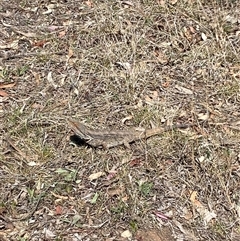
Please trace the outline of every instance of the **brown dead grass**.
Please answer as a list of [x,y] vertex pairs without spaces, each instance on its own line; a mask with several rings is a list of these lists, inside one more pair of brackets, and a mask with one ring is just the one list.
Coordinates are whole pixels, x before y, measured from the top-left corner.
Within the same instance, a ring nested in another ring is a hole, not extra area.
[[[240,67],[239,54],[240,18],[238,1],[177,1],[173,4],[162,1],[73,1],[69,0],[51,4],[46,1],[3,1],[0,6],[1,24],[1,57],[0,78],[3,83],[16,83],[15,87],[2,89],[7,96],[1,97],[1,129],[0,176],[1,180],[0,219],[0,236],[2,240],[124,240],[124,231],[129,230],[133,240],[148,240],[141,230],[152,233],[164,233],[166,229],[172,234],[159,236],[159,240],[239,240],[239,227],[239,87]],[[122,147],[106,150],[96,150],[89,147],[72,145],[66,121],[68,117],[73,117],[93,127],[123,129],[134,126],[150,128],[152,123],[159,126],[177,123],[197,123],[196,127],[181,132],[175,131],[132,144],[130,151]],[[97,172],[103,172],[102,176],[91,182],[88,177]],[[130,116],[126,123],[121,121]]]

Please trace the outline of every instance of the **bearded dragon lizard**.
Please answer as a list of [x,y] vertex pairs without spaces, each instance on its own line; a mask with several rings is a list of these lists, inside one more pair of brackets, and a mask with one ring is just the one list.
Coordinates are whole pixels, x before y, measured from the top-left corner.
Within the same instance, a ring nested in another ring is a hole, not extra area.
[[147,129],[142,131],[138,130],[131,129],[127,130],[97,130],[90,128],[83,124],[74,120],[68,120],[68,124],[70,127],[79,138],[89,145],[96,148],[106,148],[106,149],[122,145],[125,145],[126,147],[130,147],[129,144],[138,140],[146,139],[153,136],[158,135],[164,132],[176,129],[183,128],[187,128],[195,125],[193,124],[179,124],[171,126],[160,128]]

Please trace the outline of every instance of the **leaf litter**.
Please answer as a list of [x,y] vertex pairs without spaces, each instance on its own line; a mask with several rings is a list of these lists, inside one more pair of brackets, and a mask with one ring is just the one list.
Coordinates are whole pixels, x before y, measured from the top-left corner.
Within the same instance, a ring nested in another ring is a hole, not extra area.
[[[2,1],[0,14],[3,19],[1,23],[0,59],[1,145],[1,204],[0,208],[1,222],[1,239],[6,240],[88,240],[132,240],[181,240],[239,240],[239,153],[239,55],[238,2],[203,2],[174,0],[169,3],[164,1],[131,2],[93,1],[58,3]],[[196,127],[190,128],[191,136],[185,131],[171,131],[160,136],[132,144],[128,151],[123,147],[107,150],[95,150],[80,142],[78,147],[69,144],[72,137],[65,121],[70,117],[74,117],[94,127],[124,129],[128,126],[149,128],[167,123],[196,123]]]

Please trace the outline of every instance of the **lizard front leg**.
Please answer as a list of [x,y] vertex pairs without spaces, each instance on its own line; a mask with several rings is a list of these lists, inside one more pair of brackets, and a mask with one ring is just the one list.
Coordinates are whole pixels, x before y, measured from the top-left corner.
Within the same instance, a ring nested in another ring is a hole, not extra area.
[[129,149],[131,149],[130,145],[127,139],[124,139],[123,142],[124,146]]

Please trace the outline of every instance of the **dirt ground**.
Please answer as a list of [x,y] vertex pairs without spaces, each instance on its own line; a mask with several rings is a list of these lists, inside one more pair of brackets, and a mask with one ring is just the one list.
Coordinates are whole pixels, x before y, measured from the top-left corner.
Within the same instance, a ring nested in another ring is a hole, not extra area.
[[[60,241],[97,240],[110,241],[116,240],[155,241],[240,240],[240,43],[240,2],[232,0],[199,1],[195,0],[103,1],[97,0],[84,1],[62,0],[23,1],[1,0],[0,5],[0,163],[0,241],[38,241],[49,240]],[[132,143],[129,148],[122,146],[109,149],[91,147],[83,143],[78,143],[66,121],[71,117],[94,129],[115,130],[119,129],[164,127],[176,124],[194,124],[190,128],[170,131],[154,137]]]

